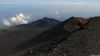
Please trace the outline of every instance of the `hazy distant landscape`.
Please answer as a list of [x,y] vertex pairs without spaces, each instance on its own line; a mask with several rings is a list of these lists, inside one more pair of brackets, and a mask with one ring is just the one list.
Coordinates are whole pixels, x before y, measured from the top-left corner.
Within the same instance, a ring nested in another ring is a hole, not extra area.
[[[94,16],[99,16],[99,8],[97,6],[100,4],[81,4],[75,3],[77,4],[71,3],[73,4],[0,4],[1,8],[0,6],[0,21],[2,21],[2,19],[7,19],[8,20],[20,13],[22,13],[24,15],[30,17],[25,19],[28,20],[30,22],[35,21],[44,17],[54,18],[58,20],[63,21],[72,16],[76,16],[88,18]],[[2,27],[2,22],[0,26]]]

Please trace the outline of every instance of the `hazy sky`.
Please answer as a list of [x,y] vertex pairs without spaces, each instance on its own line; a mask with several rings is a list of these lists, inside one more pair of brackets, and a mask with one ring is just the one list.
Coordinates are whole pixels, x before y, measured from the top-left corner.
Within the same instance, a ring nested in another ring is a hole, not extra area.
[[[8,25],[12,23],[9,21],[13,16],[16,16],[16,14],[21,13],[28,16],[31,20],[32,22],[32,20],[36,20],[38,19],[46,16],[47,17],[55,18],[60,20],[64,20],[72,16],[78,16],[87,17],[96,16],[100,16],[100,0],[0,0],[0,17],[4,19],[1,19],[0,21],[2,20],[4,21],[2,21],[4,25],[5,24],[6,24]],[[14,18],[13,18],[14,20],[16,19]],[[22,23],[21,21],[20,23]],[[1,22],[0,24],[2,24]]]
[[21,4],[19,3],[24,4],[28,4],[32,3],[30,4],[38,3],[36,4],[41,3],[55,3],[59,4],[62,3],[60,4],[66,3],[64,4],[71,3],[100,3],[100,0],[0,0],[0,4]]

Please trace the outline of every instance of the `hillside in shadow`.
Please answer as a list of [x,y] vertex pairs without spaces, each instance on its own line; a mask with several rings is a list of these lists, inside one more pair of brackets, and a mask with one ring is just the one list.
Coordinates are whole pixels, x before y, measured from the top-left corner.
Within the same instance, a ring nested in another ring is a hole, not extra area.
[[[38,35],[42,33],[52,27],[55,26],[55,25],[60,23],[60,21],[53,19],[49,18],[45,17],[47,18],[43,18],[31,23],[19,26],[17,26],[7,29],[0,29],[0,56],[7,56],[9,52],[10,52],[17,46],[22,43],[27,41],[32,38],[33,38]],[[41,24],[41,26],[40,27],[37,25]],[[42,23],[39,23],[40,22]],[[43,23],[45,24],[42,24]]]
[[[96,55],[100,55],[100,32],[99,28],[100,30],[100,24],[99,26],[100,21],[100,17],[92,17],[87,20],[89,20],[88,24],[87,24],[85,29],[77,30],[72,33],[73,32],[68,32],[64,31],[64,27],[63,29],[65,23],[69,22],[72,19],[68,19],[68,20],[63,22],[52,28],[52,30],[50,29],[43,33],[38,36],[37,35],[37,39],[35,38],[33,38],[28,41],[24,43],[23,43],[16,48],[18,48],[17,51],[21,50],[25,50],[20,52],[19,52],[13,56],[21,56],[19,55],[28,56],[89,56]],[[42,44],[38,42],[43,42],[46,44]],[[40,44],[42,45],[37,45],[37,47],[36,44]],[[49,42],[44,42],[47,41]],[[35,45],[36,47],[34,47]],[[53,30],[54,29],[56,30]],[[57,41],[58,40],[60,41]]]
[[[100,37],[99,39],[100,35],[100,24],[99,26],[100,21],[100,17],[98,16],[94,17],[92,17],[87,19],[80,17],[72,17],[54,26],[49,29],[48,29],[37,35],[33,36],[27,40],[23,42],[21,42],[13,47],[13,49],[11,49],[11,53],[10,51],[9,56],[86,56],[99,55],[100,53]],[[80,27],[80,28],[77,26],[81,26],[79,22],[77,25],[77,18],[78,20],[80,19],[85,22],[87,23],[85,25],[81,25],[85,27]],[[22,37],[20,40],[23,39]],[[11,41],[14,42],[14,41],[15,40]],[[83,20],[84,19],[86,20]]]
[[[16,47],[14,51],[12,52],[16,51],[15,52],[22,51],[23,52],[28,49],[30,50],[31,47],[33,53],[31,54],[38,53],[43,53],[41,52],[45,53],[46,51],[46,53],[50,51],[55,48],[56,45],[61,43],[66,40],[68,40],[68,38],[70,38],[73,33],[81,30],[81,29],[73,27],[70,27],[75,25],[76,24],[72,25],[72,22],[76,21],[76,19],[85,19],[81,17],[72,17],[68,19],[55,26],[51,28],[39,35],[34,38],[31,39],[23,43]],[[67,28],[64,28],[64,26],[67,26]],[[88,25],[83,25],[86,26]],[[18,52],[20,53],[22,52]]]

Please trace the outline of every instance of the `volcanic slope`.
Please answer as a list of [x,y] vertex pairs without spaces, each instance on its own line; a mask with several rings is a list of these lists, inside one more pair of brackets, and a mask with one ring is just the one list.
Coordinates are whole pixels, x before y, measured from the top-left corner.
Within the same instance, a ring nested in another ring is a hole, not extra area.
[[[71,25],[70,24],[71,24],[71,22],[73,21],[73,19],[80,18],[80,17],[72,17],[66,20],[64,22],[62,22],[61,23],[51,28],[51,29],[49,29],[43,33],[27,41],[25,43],[23,43],[16,47],[15,51],[25,50],[25,49],[32,47],[32,49],[34,49],[34,50],[41,50],[42,49],[43,52],[43,49],[46,49],[47,46],[47,49],[48,49],[48,46],[51,46],[63,42],[66,39],[71,36],[72,33],[71,31],[65,30],[64,26],[66,25],[67,26],[68,26],[67,29],[69,29]],[[77,28],[73,28],[71,27],[71,28],[73,31],[77,31],[78,30]],[[38,47],[41,47],[41,46],[45,48],[41,48],[41,49],[39,49]],[[49,47],[49,48],[51,48],[51,47]],[[47,45],[47,44],[49,44]],[[49,50],[50,50],[50,49]],[[46,50],[45,51],[46,51]]]
[[[32,56],[89,56],[96,55],[100,55],[100,23],[99,25],[100,21],[100,17],[92,17],[87,20],[91,21],[87,24],[87,28],[86,29],[78,30],[72,33],[70,33],[72,35],[67,36],[69,33],[63,33],[66,31],[62,31],[64,24],[61,25],[63,26],[59,26],[62,28],[59,28],[59,33],[60,31],[59,36],[57,35],[53,35],[54,37],[52,38],[57,37],[62,38],[66,38],[65,39],[59,42],[60,41],[57,42],[55,46],[50,48],[51,47],[48,45],[47,47],[47,44],[36,49],[41,50],[42,48],[42,52],[40,51],[41,52],[37,51],[39,52],[34,52],[34,47],[32,47],[30,48],[32,52],[31,54],[31,52],[26,50],[23,55],[26,56],[24,55],[29,56],[29,55]],[[44,50],[49,48],[51,49],[50,50],[46,50],[46,52],[43,51],[44,48]],[[58,28],[57,25],[56,27]],[[31,43],[33,42],[28,42]]]

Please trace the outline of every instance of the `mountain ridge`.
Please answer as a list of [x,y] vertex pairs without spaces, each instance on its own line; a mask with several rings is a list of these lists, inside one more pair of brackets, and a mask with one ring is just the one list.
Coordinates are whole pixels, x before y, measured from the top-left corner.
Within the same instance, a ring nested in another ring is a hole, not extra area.
[[19,28],[42,28],[51,27],[55,26],[55,25],[60,23],[61,21],[51,18],[45,17],[40,19],[27,24],[25,24],[14,26],[15,29],[16,27]]
[[[72,17],[62,22],[61,23],[47,30],[47,31],[44,32],[43,33],[35,37],[35,38],[33,38],[27,41],[28,41],[20,45],[18,47],[16,47],[17,48],[16,51],[18,51],[18,49],[20,50],[20,49],[24,49],[25,48],[25,49],[31,46],[34,45],[34,46],[43,42],[46,42],[46,41],[49,42],[50,41],[50,42],[55,42],[56,43],[56,42],[61,42],[61,41],[64,41],[64,39],[68,39],[66,37],[69,37],[72,32],[69,31],[65,31],[64,26],[65,24],[67,24],[67,23],[70,24],[71,22],[70,22],[72,19],[76,17]],[[73,31],[79,30],[78,29],[75,29],[73,28]],[[63,36],[62,38],[58,36]],[[59,38],[57,38],[57,35]],[[61,40],[61,41],[58,40]],[[68,34],[66,35],[66,34]],[[63,36],[64,35],[64,36]],[[39,41],[39,42],[38,42]]]
[[[48,43],[43,46],[38,47],[36,50],[34,50],[34,47],[29,48],[31,49],[26,50],[24,54],[22,55],[26,56],[30,55],[31,56],[65,56],[63,55],[68,56],[84,56],[99,55],[100,53],[99,54],[100,50],[100,47],[99,49],[100,46],[99,47],[100,42],[100,37],[99,39],[100,35],[100,31],[96,29],[100,29],[100,24],[99,26],[100,21],[100,17],[94,17],[87,19],[90,21],[86,26],[88,27],[85,29],[78,30],[72,33],[69,37],[69,38],[63,40],[59,43],[56,43],[56,46],[48,47],[50,46],[52,46],[48,44]],[[58,36],[61,38],[64,37],[65,33],[64,35],[62,35]],[[61,33],[63,34],[65,32]],[[32,50],[33,52],[31,53]],[[57,37],[56,35],[55,37]],[[48,49],[49,47],[49,51]],[[33,51],[35,51],[37,51],[35,52]],[[46,51],[48,52],[45,52]]]
[[[52,27],[51,28],[44,31],[35,35],[36,36],[32,36],[37,32],[31,29],[30,30],[28,29],[29,30],[23,29],[25,30],[24,32],[20,30],[14,33],[15,32],[8,32],[10,33],[6,36],[10,37],[8,39],[7,37],[5,41],[7,42],[4,42],[4,44],[2,42],[3,40],[0,41],[0,45],[2,43],[3,45],[0,46],[0,48],[2,48],[1,50],[3,50],[1,53],[6,51],[5,50],[4,51],[2,47],[7,46],[8,48],[11,47],[13,48],[9,49],[10,50],[14,53],[13,54],[12,56],[21,56],[19,55],[28,56],[49,56],[47,55],[52,56],[65,56],[63,55],[68,56],[89,56],[93,54],[96,55],[94,54],[99,54],[99,48],[100,40],[99,42],[100,38],[99,39],[100,35],[99,32],[100,34],[99,28],[100,30],[99,22],[100,24],[100,17],[92,17],[87,19],[85,19],[89,21],[88,24],[85,25],[86,28],[83,29],[71,28],[72,29],[71,33],[68,29],[70,29],[69,24],[70,24],[72,19],[74,18],[72,17],[70,17],[70,18]],[[27,39],[27,40],[23,42],[19,43],[21,41],[25,39],[25,38]],[[67,30],[65,30],[64,26],[68,26]],[[16,34],[20,36],[17,39],[17,37],[15,38]],[[29,33],[28,37],[26,37],[26,36],[28,32],[28,35]],[[17,45],[14,42],[18,42]],[[5,44],[6,43],[8,44],[10,45],[9,46]],[[15,46],[14,48],[12,47],[14,44]],[[21,37],[22,35],[25,36],[25,37]],[[15,39],[16,39],[17,40],[12,40]],[[12,44],[12,46],[10,46],[11,44]],[[7,48],[6,52],[8,50]],[[71,24],[70,26],[72,26]],[[26,34],[24,34],[25,32]],[[27,38],[29,38],[28,40]],[[13,44],[11,43],[13,42]],[[11,56],[10,54],[9,56]]]

